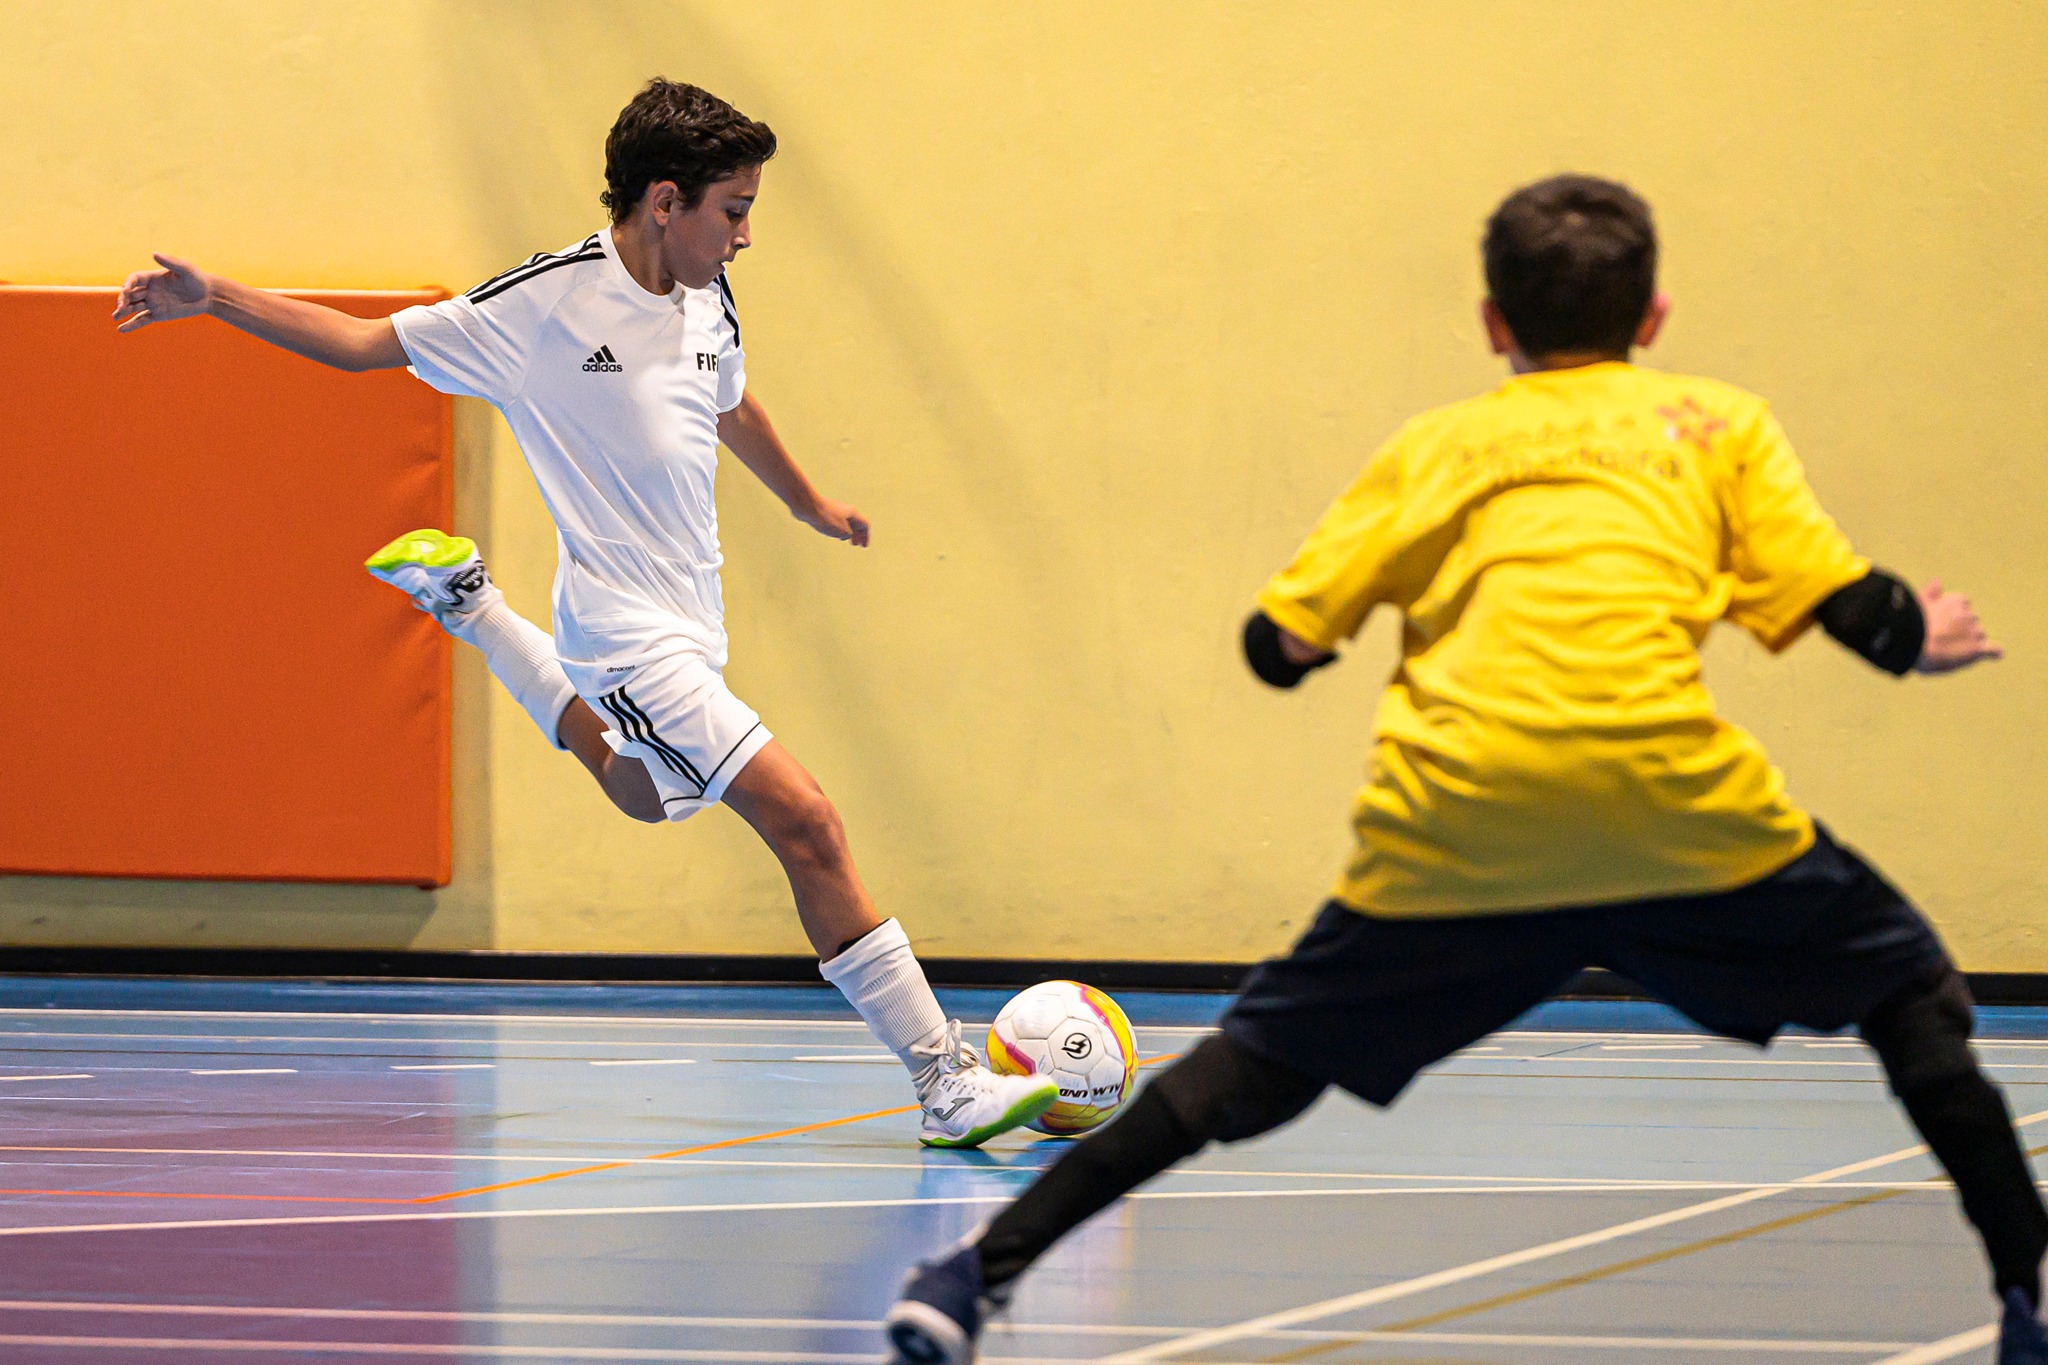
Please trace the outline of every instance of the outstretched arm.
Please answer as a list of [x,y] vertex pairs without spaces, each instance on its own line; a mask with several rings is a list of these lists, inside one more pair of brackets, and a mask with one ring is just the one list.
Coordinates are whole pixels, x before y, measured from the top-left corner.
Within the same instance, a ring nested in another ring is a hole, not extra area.
[[744,395],[737,406],[718,417],[719,438],[749,470],[783,502],[797,519],[826,535],[863,547],[869,544],[869,522],[851,505],[822,496],[796,465],[770,423],[764,409],[751,394]]
[[1882,569],[1873,568],[1861,579],[1833,592],[1814,609],[1814,618],[1831,637],[1885,671],[1901,676],[1909,671],[1934,674],[1954,671],[1978,662],[2002,657],[2003,650],[1989,639],[1967,596],[1945,592],[1939,582],[1932,582],[1916,595],[1906,583]]
[[131,274],[121,289],[113,315],[119,332],[131,332],[153,323],[210,314],[269,343],[330,366],[355,372],[406,366],[409,361],[390,319],[364,319],[321,305],[257,289],[201,272],[183,260],[159,254],[154,257],[160,268]]

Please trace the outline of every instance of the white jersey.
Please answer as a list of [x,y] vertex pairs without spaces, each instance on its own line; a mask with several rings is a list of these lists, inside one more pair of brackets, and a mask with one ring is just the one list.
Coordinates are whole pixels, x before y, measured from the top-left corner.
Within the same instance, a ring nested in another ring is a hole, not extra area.
[[562,665],[580,694],[595,696],[634,664],[677,651],[695,654],[721,670],[726,656],[714,487],[720,414],[738,405],[744,391],[744,359],[735,307],[723,275],[708,289],[677,287],[667,296],[652,294],[629,275],[607,230],[563,251],[534,257],[452,300],[398,311],[391,319],[417,376],[442,392],[484,398],[505,414],[558,529],[559,562],[554,591],[554,639]]

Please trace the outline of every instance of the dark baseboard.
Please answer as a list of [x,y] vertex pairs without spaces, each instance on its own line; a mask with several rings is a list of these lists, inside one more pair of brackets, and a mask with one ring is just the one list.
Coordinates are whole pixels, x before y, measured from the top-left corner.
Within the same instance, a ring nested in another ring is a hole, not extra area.
[[[0,947],[0,975],[258,978],[403,981],[454,980],[505,982],[677,984],[822,984],[813,958],[780,956],[378,951],[374,950]],[[1250,964],[1214,962],[1143,962],[1108,960],[1030,960],[929,957],[923,960],[929,978],[939,986],[1017,989],[1046,980],[1076,979],[1109,989],[1225,993],[1236,991]],[[1987,1005],[2048,1005],[2048,973],[1971,973],[1968,978],[1977,1002]],[[1642,999],[1644,993],[1626,978],[1594,968],[1582,974],[1562,995],[1574,999]]]

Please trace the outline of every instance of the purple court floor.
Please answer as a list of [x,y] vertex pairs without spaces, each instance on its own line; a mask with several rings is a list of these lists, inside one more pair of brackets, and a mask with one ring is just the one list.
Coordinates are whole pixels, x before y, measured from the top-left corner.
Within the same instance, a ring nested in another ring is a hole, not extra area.
[[[0,981],[0,1360],[12,1364],[317,1360],[867,1362],[881,1358],[877,1323],[910,1261],[958,1239],[1059,1151],[1058,1142],[1011,1136],[976,1154],[922,1152],[903,1074],[827,989],[390,986],[15,979]],[[1947,1188],[1889,1103],[1879,1070],[1853,1040],[1794,1037],[1764,1053],[1704,1037],[1650,1005],[1554,1005],[1438,1068],[1386,1115],[1334,1096],[1280,1134],[1207,1155],[1103,1214],[1045,1262],[986,1340],[991,1365],[1081,1361],[1498,1363],[1839,1361],[1894,1365],[1989,1359],[1987,1278]],[[2048,1135],[2048,1014],[1987,1010],[1981,1050],[2037,1145]],[[1179,1053],[1216,1015],[1215,997],[1123,995],[1148,1058]],[[1003,996],[962,991],[947,1006],[985,1024]]]

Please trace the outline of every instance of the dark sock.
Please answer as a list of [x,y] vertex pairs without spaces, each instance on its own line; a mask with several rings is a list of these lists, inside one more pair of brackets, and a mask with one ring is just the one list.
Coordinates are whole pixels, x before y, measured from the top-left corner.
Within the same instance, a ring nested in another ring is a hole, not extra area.
[[1064,1234],[1129,1191],[1202,1148],[1206,1141],[1187,1128],[1163,1099],[1156,1084],[1143,1089],[1119,1116],[1075,1145],[993,1221],[978,1243],[985,1284],[993,1289],[1012,1281]]
[[1974,1011],[1962,976],[1952,972],[1943,980],[1905,992],[1884,1004],[1859,1026],[1884,1065],[1892,1089],[1958,1191],[1965,1215],[1978,1232],[1992,1266],[1995,1292],[2018,1288],[2037,1306],[2041,1296],[2041,1263],[2048,1250],[2048,1218],[2002,1093],[1981,1071],[1969,1046]]
[[2012,1127],[2010,1113],[1998,1089],[1980,1074],[1955,1077],[1900,1098],[1911,1119],[1957,1187],[1966,1216],[1979,1233],[1992,1265],[1995,1290],[2001,1294],[2017,1286],[2038,1306],[2041,1295],[2041,1263],[2048,1246],[2048,1221],[2029,1164]]

